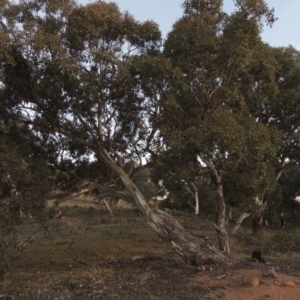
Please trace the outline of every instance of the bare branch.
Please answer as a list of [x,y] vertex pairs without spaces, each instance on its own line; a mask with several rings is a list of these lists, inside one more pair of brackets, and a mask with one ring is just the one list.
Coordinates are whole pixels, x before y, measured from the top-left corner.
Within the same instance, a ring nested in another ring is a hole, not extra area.
[[199,155],[201,159],[207,166],[210,171],[210,172],[214,177],[217,183],[221,183],[221,178],[218,173],[213,164],[211,160],[204,157],[204,153],[201,151],[199,154]]
[[121,190],[120,187],[114,185],[110,186],[106,186],[89,180],[82,180],[75,185],[75,186],[64,192],[56,194],[51,194],[46,200],[52,200],[56,199],[59,204],[71,198],[80,196],[81,195],[88,195],[94,197],[98,199],[100,194],[101,198],[107,197],[118,198],[131,202],[133,201],[131,194],[125,190]]
[[245,219],[251,215],[250,213],[244,213],[241,215],[240,216],[237,222],[236,221],[236,226],[234,227],[229,235],[232,235],[238,230],[242,223],[244,219]]

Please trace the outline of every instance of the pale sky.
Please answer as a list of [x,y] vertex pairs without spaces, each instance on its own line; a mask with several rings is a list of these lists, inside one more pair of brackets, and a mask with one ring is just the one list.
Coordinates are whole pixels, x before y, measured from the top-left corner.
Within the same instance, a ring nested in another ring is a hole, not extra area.
[[[273,46],[286,46],[291,45],[300,50],[300,20],[299,16],[300,12],[300,0],[266,0],[269,6],[275,8],[275,15],[279,18],[273,26],[272,28],[266,28],[262,34],[263,40]],[[121,11],[129,11],[138,21],[153,20],[158,24],[164,38],[171,29],[174,22],[182,16],[182,11],[181,4],[184,0],[115,0],[106,2],[115,2],[119,7]],[[234,7],[232,0],[224,0],[224,9],[228,12],[233,11]],[[77,0],[79,3],[84,4],[94,2],[89,0]]]

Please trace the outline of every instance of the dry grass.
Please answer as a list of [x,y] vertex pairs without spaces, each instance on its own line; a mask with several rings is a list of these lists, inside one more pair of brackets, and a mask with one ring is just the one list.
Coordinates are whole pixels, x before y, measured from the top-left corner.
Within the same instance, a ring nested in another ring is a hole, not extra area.
[[[130,299],[157,299],[159,290],[168,291],[168,295],[163,299],[186,299],[180,289],[180,284],[184,285],[184,279],[191,275],[194,271],[186,267],[171,249],[157,237],[138,215],[128,209],[115,209],[115,217],[110,218],[104,208],[100,206],[95,210],[88,205],[82,207],[63,206],[63,217],[54,222],[48,231],[40,232],[34,242],[25,251],[23,256],[11,270],[5,282],[0,284],[0,293],[14,294],[16,299],[127,299],[124,295]],[[288,262],[292,260],[300,262],[300,256],[295,247],[287,253],[269,250],[275,237],[280,240],[280,231],[264,231],[263,236],[253,237],[249,228],[242,228],[236,235],[230,238],[230,242],[233,255],[243,258],[249,259],[253,250],[262,250],[265,260]],[[194,222],[190,214],[177,217],[186,229],[195,235],[208,237],[208,243],[218,246],[212,221],[199,218]],[[20,227],[20,240],[25,240],[37,228],[38,224],[28,223]],[[189,299],[197,299],[202,290],[190,290]],[[133,261],[133,256],[146,256],[149,260]],[[295,232],[294,239],[299,239],[299,232]],[[140,292],[135,291],[140,286]],[[91,296],[85,298],[82,294]]]

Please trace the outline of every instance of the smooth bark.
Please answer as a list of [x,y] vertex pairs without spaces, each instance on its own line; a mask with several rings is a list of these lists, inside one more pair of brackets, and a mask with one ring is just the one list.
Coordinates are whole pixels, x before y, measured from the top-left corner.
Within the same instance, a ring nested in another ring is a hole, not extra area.
[[200,239],[193,236],[186,232],[176,219],[161,210],[151,209],[138,189],[132,182],[128,182],[125,178],[121,177],[125,186],[130,190],[135,200],[137,205],[146,221],[151,228],[165,241],[180,255],[187,264],[195,266],[206,264],[224,262],[222,263],[234,262],[233,258],[207,244],[204,239]]
[[204,239],[200,239],[193,236],[186,232],[176,219],[164,212],[160,210],[150,208],[141,192],[139,190],[122,168],[114,162],[104,148],[99,147],[99,153],[103,159],[120,177],[125,187],[131,194],[136,204],[142,215],[150,227],[165,241],[180,255],[187,264],[196,266],[198,265],[212,263],[221,263],[219,262],[227,263],[235,261],[228,255],[228,252],[224,253],[207,244]]
[[111,217],[115,216],[114,215],[109,202],[110,202],[110,198],[104,198],[104,203],[108,211],[109,216]]
[[215,226],[216,228],[219,244],[219,249],[223,251],[228,254],[230,253],[230,249],[229,245],[228,236],[225,225],[226,221],[225,222],[226,216],[226,205],[224,196],[223,191],[223,187],[221,183],[216,189],[218,198],[218,214]]
[[236,223],[236,226],[231,230],[230,235],[232,235],[239,229],[241,225],[244,220],[245,219],[251,215],[250,213],[242,213]]
[[214,225],[215,226],[219,243],[219,249],[224,252],[228,254],[230,254],[230,249],[229,245],[228,236],[225,225],[226,223],[226,202],[224,197],[222,180],[221,171],[218,172],[215,167],[213,163],[210,159],[206,158],[203,152],[199,153],[201,159],[207,166],[210,172],[215,184],[217,197],[218,209],[217,219]]
[[191,184],[194,190],[195,207],[195,215],[198,216],[199,214],[199,196],[197,187],[193,184],[195,183],[193,183]]

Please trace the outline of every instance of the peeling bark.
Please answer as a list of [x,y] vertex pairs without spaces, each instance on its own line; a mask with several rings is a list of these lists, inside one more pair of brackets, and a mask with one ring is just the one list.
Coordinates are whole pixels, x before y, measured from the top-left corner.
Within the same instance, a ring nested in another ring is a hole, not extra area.
[[187,264],[195,266],[203,264],[225,262],[229,263],[235,261],[231,257],[209,245],[202,239],[197,238],[187,233],[176,219],[161,210],[151,209],[138,189],[132,182],[128,182],[125,178],[121,176],[123,183],[132,194],[138,207],[149,226],[165,241],[182,257]]
[[[195,266],[214,263],[232,263],[236,261],[228,255],[229,252],[216,250],[213,246],[208,245],[204,239],[198,238],[195,237],[186,232],[176,219],[161,210],[153,209],[149,206],[141,193],[124,170],[114,162],[104,148],[99,147],[99,153],[104,160],[120,177],[126,189],[125,191],[119,192],[114,191],[114,193],[106,196],[108,196],[120,198],[130,202],[134,202],[140,211],[143,217],[151,228],[180,255],[187,264]],[[84,193],[90,193],[96,190],[102,195],[101,192],[108,193],[108,189],[96,183],[89,181],[82,181],[73,189],[71,195],[74,196]],[[65,193],[60,197],[54,196],[54,198],[58,198],[58,202],[62,202],[70,194],[70,190],[69,193]],[[222,229],[226,229],[224,225]]]

